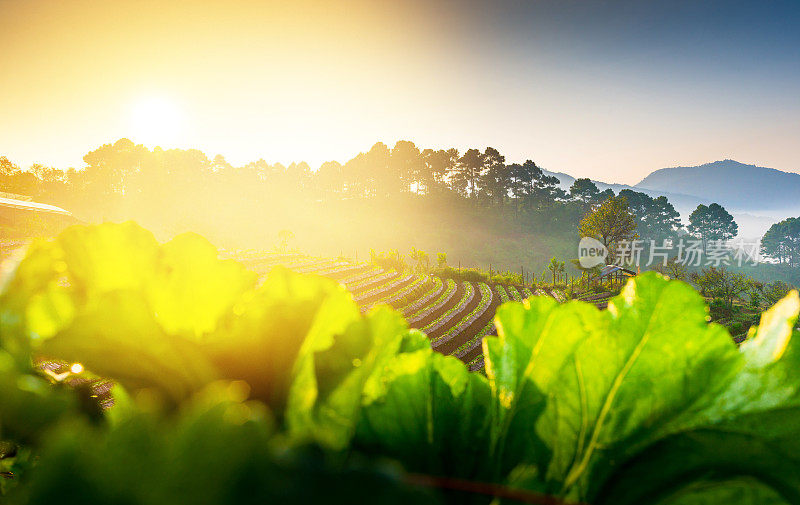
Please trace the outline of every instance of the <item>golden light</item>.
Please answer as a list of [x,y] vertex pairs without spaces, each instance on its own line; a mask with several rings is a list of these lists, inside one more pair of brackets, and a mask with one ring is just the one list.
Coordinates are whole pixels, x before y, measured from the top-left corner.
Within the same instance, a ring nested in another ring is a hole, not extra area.
[[75,374],[79,374],[83,372],[84,369],[82,365],[78,363],[75,363],[71,365],[70,369],[71,373]]
[[146,97],[135,102],[131,107],[130,122],[132,140],[150,146],[170,144],[176,142],[182,130],[181,112],[176,104],[171,100],[165,97]]

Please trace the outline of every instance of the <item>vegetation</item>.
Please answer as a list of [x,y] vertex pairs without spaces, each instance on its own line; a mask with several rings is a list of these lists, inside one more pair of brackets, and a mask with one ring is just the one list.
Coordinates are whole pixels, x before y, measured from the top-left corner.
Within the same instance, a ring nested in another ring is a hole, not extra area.
[[743,274],[712,266],[697,273],[692,273],[692,280],[700,289],[701,294],[718,298],[724,301],[728,310],[733,310],[733,302],[743,293],[748,292],[753,282]]
[[780,222],[772,225],[762,238],[761,243],[761,253],[766,257],[776,260],[781,264],[787,264],[793,268],[800,266],[798,259],[800,255],[800,218],[788,218]]
[[[504,304],[497,312],[498,337],[484,337],[482,358],[487,375],[472,373],[457,359],[432,352],[426,335],[408,328],[401,315],[384,306],[362,316],[348,293],[336,282],[274,268],[259,286],[255,274],[234,261],[217,259],[215,249],[197,235],[181,235],[161,246],[147,231],[130,224],[71,228],[53,242],[37,242],[6,279],[0,292],[0,403],[4,470],[14,475],[3,482],[4,502],[30,505],[79,500],[83,503],[256,503],[269,502],[489,503],[496,496],[545,503],[639,504],[644,503],[797,503],[800,499],[800,423],[800,353],[796,325],[800,299],[794,291],[772,308],[738,349],[723,326],[707,323],[704,299],[688,285],[649,272],[632,279],[606,312],[578,301],[561,304],[545,296]],[[67,378],[90,378],[96,375],[114,380],[113,407],[103,410],[88,389],[66,385]],[[34,356],[81,364],[62,374],[42,372]]]
[[578,230],[581,237],[588,237],[595,238],[601,242],[609,252],[607,261],[613,260],[617,244],[623,241],[628,241],[636,238],[637,222],[627,206],[627,200],[623,197],[609,197],[600,206],[590,212],[583,218],[578,226]]
[[709,241],[721,241],[728,240],[736,236],[738,232],[738,226],[731,215],[719,204],[713,203],[708,206],[700,204],[689,217],[688,231],[702,241],[704,252]]

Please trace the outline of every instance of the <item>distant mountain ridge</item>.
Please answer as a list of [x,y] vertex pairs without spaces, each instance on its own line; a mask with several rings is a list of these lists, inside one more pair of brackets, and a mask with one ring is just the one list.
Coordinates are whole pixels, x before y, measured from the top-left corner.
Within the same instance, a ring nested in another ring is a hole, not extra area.
[[[775,169],[744,164],[733,160],[727,159],[692,167],[674,167],[655,170],[634,186],[593,181],[601,191],[610,188],[616,193],[623,189],[629,189],[653,196],[666,196],[680,214],[685,223],[689,215],[699,204],[719,203],[732,213],[739,226],[739,237],[759,239],[771,224],[790,216],[800,216],[800,175]],[[559,178],[561,188],[568,189],[576,178],[564,173],[543,170],[546,174]]]
[[665,168],[654,171],[637,184],[637,188],[657,191],[681,193],[715,201],[732,211],[755,212],[762,213],[800,209],[800,174],[786,172],[775,169],[746,164],[727,159],[692,167],[679,167]]

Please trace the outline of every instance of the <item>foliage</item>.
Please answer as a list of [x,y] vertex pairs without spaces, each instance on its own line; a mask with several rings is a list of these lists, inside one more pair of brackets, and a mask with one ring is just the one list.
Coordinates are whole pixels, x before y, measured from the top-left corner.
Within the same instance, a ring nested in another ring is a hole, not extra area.
[[[71,228],[55,241],[36,243],[0,287],[0,403],[2,438],[18,446],[8,503],[202,503],[413,502],[490,503],[492,494],[514,491],[529,499],[622,505],[646,503],[800,503],[800,338],[793,329],[800,311],[800,297],[793,291],[767,312],[738,349],[723,327],[708,323],[705,302],[689,285],[648,272],[632,279],[604,312],[578,300],[560,304],[546,296],[501,305],[495,320],[499,335],[482,340],[486,375],[469,372],[459,360],[433,352],[424,334],[409,329],[400,315],[384,306],[361,316],[350,295],[338,284],[276,268],[259,287],[252,274],[233,262],[217,260],[213,248],[197,236],[184,235],[162,245],[140,228],[129,224]],[[117,382],[116,404],[93,426],[81,408],[79,391],[48,383],[31,365],[33,354],[74,361]],[[489,495],[428,490],[457,484]]]
[[773,305],[786,296],[793,288],[785,282],[779,281],[775,281],[763,286],[763,295],[766,302],[769,306]]
[[377,252],[372,248],[370,251],[370,262],[374,265],[386,270],[394,270],[398,272],[402,272],[406,269],[406,264],[402,256],[398,250],[394,250]]
[[427,273],[430,267],[430,261],[428,253],[413,247],[408,256],[414,264],[413,271],[417,273]]
[[565,262],[557,260],[554,256],[546,268],[551,272],[553,281],[553,286],[557,285],[556,284],[556,278],[565,271]]
[[738,232],[738,226],[731,215],[720,205],[716,203],[713,203],[708,206],[701,204],[695,209],[689,217],[688,231],[692,234],[701,239],[705,248],[709,241],[721,241],[728,240],[736,236]]
[[637,224],[637,235],[646,239],[659,242],[674,238],[681,228],[680,215],[664,195],[654,198],[646,194],[628,189],[624,189],[619,192],[619,197],[624,197],[629,209],[635,217]]
[[578,230],[581,237],[590,237],[598,240],[609,250],[608,261],[612,260],[618,243],[636,238],[637,223],[630,211],[624,197],[612,197],[607,199],[596,209],[591,211],[583,218],[578,226]]
[[787,263],[792,267],[799,266],[798,257],[800,253],[800,218],[788,218],[780,222],[773,224],[761,239],[761,251],[764,256],[777,260],[781,264]]
[[702,293],[712,296],[721,298],[727,306],[728,310],[732,310],[734,300],[738,299],[740,295],[748,291],[752,285],[752,280],[743,274],[731,271],[721,267],[715,267],[711,266],[698,273],[696,272],[691,275],[691,279],[700,289]]
[[654,270],[672,279],[677,280],[685,281],[689,278],[687,265],[684,262],[678,261],[678,257],[674,256],[669,258],[667,261],[656,264]]
[[451,279],[457,282],[488,282],[490,277],[488,272],[478,268],[456,268],[448,266],[438,268],[432,272],[435,275],[444,279]]
[[524,285],[524,280],[522,275],[523,274],[509,271],[506,271],[501,273],[495,273],[489,277],[489,282],[496,284],[511,285]]
[[587,206],[597,203],[600,196],[600,192],[595,183],[587,178],[578,178],[573,183],[569,190],[569,197]]

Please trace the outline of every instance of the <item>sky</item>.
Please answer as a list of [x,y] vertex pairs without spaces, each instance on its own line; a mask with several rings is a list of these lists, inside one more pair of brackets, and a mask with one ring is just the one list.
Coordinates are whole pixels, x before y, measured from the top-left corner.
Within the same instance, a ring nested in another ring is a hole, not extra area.
[[572,0],[523,2],[336,0],[299,0],[295,2],[198,0],[193,2],[0,0],[0,153],[23,167],[35,163],[64,167],[83,167],[83,154],[123,137],[151,146],[197,148],[238,165],[261,158],[271,162],[307,161],[314,167],[327,160],[346,161],[380,140],[390,146],[404,138],[423,148],[496,147],[512,162],[532,159],[545,169],[611,182],[636,183],[653,170],[669,166],[696,165],[726,158],[800,173],[800,1],[612,1]]

